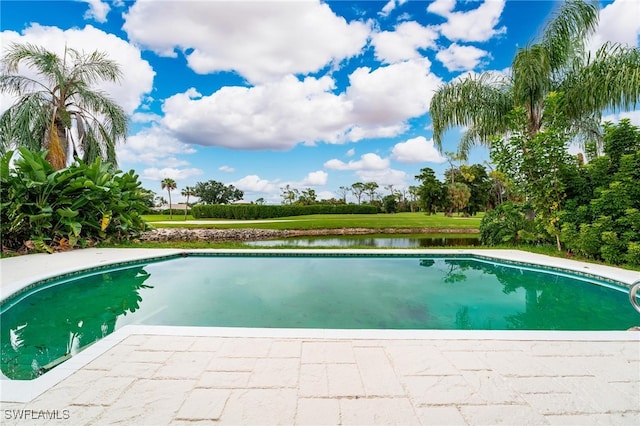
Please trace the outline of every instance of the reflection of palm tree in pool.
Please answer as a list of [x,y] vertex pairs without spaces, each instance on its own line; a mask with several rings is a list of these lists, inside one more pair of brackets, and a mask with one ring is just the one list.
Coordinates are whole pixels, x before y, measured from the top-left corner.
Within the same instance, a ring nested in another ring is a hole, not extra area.
[[[443,280],[446,284],[451,284],[465,281],[467,278],[463,272],[469,268],[466,264],[460,263],[462,261],[452,260],[447,259],[443,262],[449,266],[449,270],[447,271]],[[435,261],[431,259],[420,259],[420,266],[427,267],[431,267],[435,265]]]
[[[139,293],[140,288],[150,288],[143,284],[150,276],[142,267],[134,267],[107,274],[101,274],[86,278],[81,285],[76,283],[65,289],[69,296],[55,304],[49,301],[59,289],[55,287],[43,290],[30,296],[34,300],[28,305],[28,311],[14,307],[3,314],[1,327],[2,347],[2,370],[9,378],[16,374],[22,376],[14,378],[28,378],[41,374],[37,370],[48,364],[65,357],[76,348],[82,348],[113,332],[119,317],[138,310],[142,299]],[[15,368],[21,370],[14,373],[6,371],[13,362]]]

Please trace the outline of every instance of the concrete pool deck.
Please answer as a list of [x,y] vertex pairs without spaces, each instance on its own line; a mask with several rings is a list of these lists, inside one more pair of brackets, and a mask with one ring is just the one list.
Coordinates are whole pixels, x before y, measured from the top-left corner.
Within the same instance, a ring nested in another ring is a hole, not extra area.
[[[640,424],[640,331],[587,332],[331,330],[299,330],[184,327],[125,326],[34,381],[0,381],[1,424],[52,423],[92,424],[333,424]],[[188,252],[213,252],[217,250],[89,249],[50,255],[30,255],[0,260],[1,275],[0,300],[38,280],[95,266]],[[422,254],[472,254],[586,272],[630,284],[640,278],[638,272],[509,250],[453,250],[391,250],[395,253]],[[374,251],[335,250],[341,252],[370,252]],[[303,250],[309,253],[328,250]]]

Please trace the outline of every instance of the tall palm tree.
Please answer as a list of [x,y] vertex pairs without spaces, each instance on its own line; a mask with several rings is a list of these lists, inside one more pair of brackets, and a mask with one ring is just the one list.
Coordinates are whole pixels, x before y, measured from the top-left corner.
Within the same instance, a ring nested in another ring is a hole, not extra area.
[[161,181],[161,189],[167,189],[168,193],[169,203],[170,218],[172,219],[172,206],[171,195],[171,191],[176,189],[177,188],[177,184],[176,183],[173,179],[169,178],[166,178]]
[[603,109],[627,109],[635,107],[640,99],[640,52],[638,48],[610,43],[605,44],[594,54],[588,53],[587,42],[598,26],[599,8],[597,1],[569,0],[558,7],[536,42],[519,49],[512,63],[510,75],[506,76],[493,73],[484,73],[453,81],[439,88],[431,101],[430,112],[433,124],[434,142],[442,149],[442,135],[448,128],[464,125],[468,129],[460,142],[459,153],[466,154],[474,142],[489,145],[492,137],[506,134],[509,130],[508,113],[516,106],[523,107],[526,113],[528,131],[532,136],[541,130],[544,99],[553,91],[564,92],[563,114],[571,121],[575,133],[586,139],[600,136],[600,122]]
[[[15,96],[19,99],[0,116],[0,152],[5,152],[17,146],[25,146],[34,150],[48,149],[47,159],[57,171],[69,163],[68,155],[82,155],[84,160],[90,162],[100,157],[116,167],[115,145],[127,135],[127,118],[123,109],[101,91],[91,88],[98,81],[119,81],[121,74],[118,64],[107,58],[106,54],[97,51],[87,54],[66,47],[62,57],[37,45],[11,43],[0,61],[2,68],[0,76],[0,91]],[[16,74],[21,64],[38,74],[38,79]]]
[[189,200],[190,196],[194,196],[195,194],[195,188],[188,186],[181,191],[181,195],[186,197],[185,219],[186,220],[187,218],[187,214],[189,206]]

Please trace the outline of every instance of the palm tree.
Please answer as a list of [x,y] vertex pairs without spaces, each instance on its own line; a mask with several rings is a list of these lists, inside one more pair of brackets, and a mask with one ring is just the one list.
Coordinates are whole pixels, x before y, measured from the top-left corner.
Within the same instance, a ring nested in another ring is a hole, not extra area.
[[555,91],[564,93],[563,113],[570,121],[574,131],[585,139],[599,137],[602,110],[609,108],[616,110],[634,108],[640,98],[640,49],[612,43],[605,44],[594,54],[588,53],[587,42],[598,26],[599,8],[597,1],[571,0],[561,5],[547,24],[537,42],[519,49],[512,63],[510,76],[485,73],[453,81],[439,88],[432,99],[430,109],[434,132],[434,142],[442,150],[442,135],[447,129],[457,126],[466,126],[467,130],[461,141],[458,149],[464,156],[475,142],[490,145],[491,137],[509,133],[508,113],[515,107],[523,107],[526,113],[528,133],[532,136],[540,131],[544,112],[543,104],[547,95]]
[[171,195],[171,191],[176,189],[177,188],[177,184],[176,183],[173,179],[169,178],[166,178],[161,181],[161,189],[167,189],[168,193],[169,203],[170,218],[172,219],[172,208]]
[[191,196],[195,196],[195,188],[187,186],[181,191],[181,195],[186,197],[185,219],[186,221],[187,219],[187,214],[189,206],[189,197]]
[[[83,160],[90,162],[100,157],[115,167],[117,163],[115,149],[116,143],[125,138],[127,131],[127,118],[124,110],[103,92],[89,87],[99,81],[119,81],[121,74],[118,64],[107,58],[106,54],[95,51],[89,55],[66,47],[62,57],[41,47],[30,44],[12,43],[1,60],[0,91],[18,97],[17,102],[4,112],[0,118],[0,152],[3,153],[19,145],[34,150],[48,149],[47,159],[56,170],[64,168],[69,162],[69,154],[74,156],[82,152]],[[20,65],[24,65],[39,75],[38,79],[16,74]]]

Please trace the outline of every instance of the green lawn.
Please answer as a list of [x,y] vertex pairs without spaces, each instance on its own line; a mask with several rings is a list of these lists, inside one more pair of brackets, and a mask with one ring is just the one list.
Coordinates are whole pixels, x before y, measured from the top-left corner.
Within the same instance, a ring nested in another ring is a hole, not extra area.
[[[193,224],[185,223],[184,216],[174,216],[171,224],[156,223],[169,220],[169,215],[149,215],[143,217],[154,227],[220,228],[250,228],[273,229],[325,229],[348,228],[366,228],[375,229],[394,228],[399,229],[420,228],[474,230],[479,228],[480,223],[483,213],[467,218],[458,216],[448,217],[441,213],[434,215],[426,215],[422,213],[399,213],[393,214],[360,215],[356,214],[332,215],[312,215],[287,217],[272,219],[274,222],[256,223],[238,221],[232,224],[223,224],[219,219],[207,219],[208,224]],[[187,220],[193,220],[192,216],[188,216]]]

